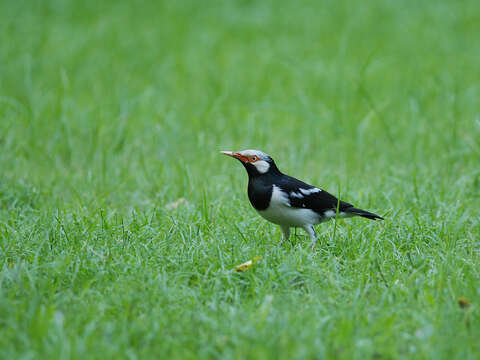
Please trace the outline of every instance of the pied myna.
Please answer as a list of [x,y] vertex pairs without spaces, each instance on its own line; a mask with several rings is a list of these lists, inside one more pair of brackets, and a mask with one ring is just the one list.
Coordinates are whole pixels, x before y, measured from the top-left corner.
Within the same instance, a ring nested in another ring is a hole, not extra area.
[[291,227],[301,227],[306,231],[312,240],[312,250],[315,246],[316,240],[315,225],[337,217],[341,218],[359,216],[373,220],[384,219],[373,213],[359,209],[350,204],[340,200],[326,191],[303,182],[297,179],[282,173],[270,156],[258,150],[244,150],[239,152],[223,151],[221,153],[238,159],[246,169],[249,177],[248,188],[248,196],[252,205],[262,217],[271,222],[280,225],[283,233],[282,241],[289,238]]

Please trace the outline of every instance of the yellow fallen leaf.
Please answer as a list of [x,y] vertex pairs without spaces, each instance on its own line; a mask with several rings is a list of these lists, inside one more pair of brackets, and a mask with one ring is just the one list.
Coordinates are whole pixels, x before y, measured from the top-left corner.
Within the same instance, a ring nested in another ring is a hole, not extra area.
[[235,271],[240,272],[246,271],[252,267],[252,265],[256,264],[261,258],[260,256],[255,256],[253,260],[250,260],[235,267]]
[[459,298],[458,301],[459,306],[463,309],[465,309],[469,307],[470,305],[470,300],[469,300],[466,298]]

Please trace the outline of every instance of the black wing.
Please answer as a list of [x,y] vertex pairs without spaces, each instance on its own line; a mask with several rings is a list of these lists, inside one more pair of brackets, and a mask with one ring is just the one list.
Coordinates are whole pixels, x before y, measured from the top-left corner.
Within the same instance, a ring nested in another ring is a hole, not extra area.
[[353,205],[342,201],[338,203],[338,199],[328,192],[303,182],[287,175],[284,175],[276,185],[280,187],[288,196],[291,207],[312,209],[312,210],[323,216],[326,211],[331,210],[336,211],[338,204],[340,212],[353,207]]

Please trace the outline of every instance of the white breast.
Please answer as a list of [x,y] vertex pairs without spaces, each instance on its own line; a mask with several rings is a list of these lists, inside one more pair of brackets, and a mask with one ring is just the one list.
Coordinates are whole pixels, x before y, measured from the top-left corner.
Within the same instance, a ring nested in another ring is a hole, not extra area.
[[264,210],[258,211],[260,215],[269,221],[279,225],[294,227],[300,227],[306,225],[318,224],[321,220],[321,217],[315,212],[309,209],[294,208],[290,206],[290,203],[287,195],[278,187],[274,185],[271,200],[268,208]]

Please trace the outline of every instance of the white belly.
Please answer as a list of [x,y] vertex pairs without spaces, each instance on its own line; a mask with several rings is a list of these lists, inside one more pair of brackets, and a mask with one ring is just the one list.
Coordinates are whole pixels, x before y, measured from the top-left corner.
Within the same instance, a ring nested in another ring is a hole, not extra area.
[[273,190],[269,205],[267,209],[258,211],[260,215],[269,221],[279,225],[294,227],[301,227],[307,225],[317,224],[321,222],[321,216],[312,210],[308,209],[291,207],[288,196],[280,190],[280,188],[273,184]]
[[292,227],[301,227],[306,225],[310,225],[317,224],[321,222],[321,218],[318,214],[311,210],[307,209],[295,208],[284,206],[271,206],[265,210],[257,211],[262,217],[271,222],[280,225]]

